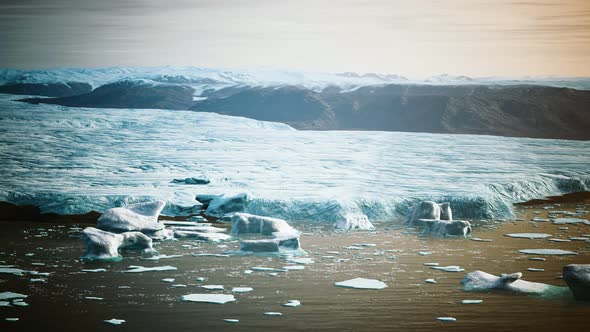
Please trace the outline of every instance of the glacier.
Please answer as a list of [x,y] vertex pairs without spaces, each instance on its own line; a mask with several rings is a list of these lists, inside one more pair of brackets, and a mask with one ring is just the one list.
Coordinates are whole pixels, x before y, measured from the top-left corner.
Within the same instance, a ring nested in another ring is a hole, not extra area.
[[[513,203],[531,199],[590,189],[590,143],[582,141],[551,140],[468,135],[348,131],[297,131],[287,125],[208,113],[151,109],[96,109],[20,103],[15,101],[23,96],[0,95],[0,200],[20,205],[36,205],[44,212],[63,214],[78,214],[93,211],[103,212],[110,208],[146,201],[163,200],[167,204],[162,214],[174,216],[197,214],[203,205],[194,198],[198,195],[205,197],[241,195],[245,198],[242,212],[294,221],[342,222],[349,214],[366,215],[372,223],[399,220],[419,201],[449,202],[457,218],[513,218]],[[173,183],[174,179],[192,178],[196,173],[211,180],[207,186],[190,186]]]

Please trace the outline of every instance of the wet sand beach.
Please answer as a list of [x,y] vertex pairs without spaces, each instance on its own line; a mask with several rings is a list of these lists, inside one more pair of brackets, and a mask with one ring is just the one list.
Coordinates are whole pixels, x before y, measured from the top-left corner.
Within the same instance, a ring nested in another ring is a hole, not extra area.
[[[590,195],[586,192],[515,205],[517,220],[474,222],[473,237],[492,240],[483,242],[467,239],[420,237],[412,230],[394,223],[376,224],[377,231],[337,233],[318,223],[293,225],[303,232],[301,246],[315,262],[304,265],[304,269],[285,272],[243,272],[254,267],[282,268],[294,264],[275,256],[231,256],[227,257],[191,256],[200,253],[221,254],[238,248],[237,242],[219,244],[185,240],[159,242],[156,247],[161,254],[184,256],[156,261],[142,260],[139,253],[127,252],[120,262],[83,262],[78,259],[84,252],[84,243],[79,238],[79,229],[93,224],[41,222],[0,221],[0,265],[13,265],[21,269],[50,273],[45,282],[30,282],[37,276],[0,274],[0,292],[10,291],[28,295],[25,307],[0,307],[0,331],[108,331],[113,330],[234,331],[294,330],[361,331],[524,331],[585,330],[590,322],[590,303],[575,302],[571,297],[547,298],[502,292],[464,292],[459,282],[468,271],[480,270],[497,275],[504,273],[523,272],[525,280],[565,286],[561,276],[562,266],[573,263],[590,263],[590,247],[587,241],[554,242],[547,239],[523,239],[506,237],[508,233],[547,233],[557,239],[590,236],[590,226],[582,224],[557,225],[550,222],[532,222],[532,218],[546,218],[554,211],[585,211],[576,218],[590,218]],[[221,304],[180,302],[180,296],[193,293],[232,294],[231,288],[241,286],[254,288],[250,293],[233,293],[237,301]],[[335,287],[333,283],[359,277],[377,279],[389,285],[383,290],[364,290]],[[570,256],[522,255],[518,250],[539,248],[571,250],[579,254]],[[177,267],[174,271],[122,273],[129,265]],[[442,266],[459,265],[466,272],[445,272],[432,269],[424,263],[438,263]],[[102,321],[113,318],[127,320],[121,326],[112,326]],[[200,285],[224,285],[225,291],[210,291]],[[300,300],[301,307],[284,307],[288,300]],[[460,304],[465,299],[484,300],[479,304]],[[456,322],[440,322],[436,317],[455,317]],[[80,270],[104,268],[106,272],[84,272]],[[264,312],[281,312],[283,316],[265,316]],[[172,283],[162,282],[163,277],[176,279]],[[533,261],[530,257],[543,257],[546,261]],[[541,272],[527,271],[527,267],[545,270]],[[228,323],[223,319],[238,319],[239,323]],[[10,316],[19,318],[17,322],[6,321]],[[425,283],[431,277],[437,283]],[[101,300],[84,298],[98,296]],[[187,287],[173,287],[176,283]]]

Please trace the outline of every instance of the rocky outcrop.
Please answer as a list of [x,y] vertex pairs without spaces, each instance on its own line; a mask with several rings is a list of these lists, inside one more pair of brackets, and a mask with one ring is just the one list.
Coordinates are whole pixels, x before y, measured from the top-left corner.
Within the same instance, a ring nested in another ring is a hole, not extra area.
[[0,93],[19,95],[32,95],[52,97],[66,97],[88,93],[93,90],[91,84],[80,82],[74,82],[60,83],[56,82],[54,83],[9,83],[0,86]]
[[88,93],[69,97],[55,98],[34,98],[24,99],[23,101],[31,103],[38,103],[55,104],[67,106],[101,108],[147,108],[170,109],[188,109],[193,103],[193,99],[194,89],[188,86],[141,81],[121,81],[114,83],[104,85]]

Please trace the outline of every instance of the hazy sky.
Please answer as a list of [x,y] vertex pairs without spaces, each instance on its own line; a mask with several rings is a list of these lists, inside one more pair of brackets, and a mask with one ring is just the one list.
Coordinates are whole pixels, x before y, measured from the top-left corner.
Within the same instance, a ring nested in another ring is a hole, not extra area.
[[590,0],[542,0],[538,1],[478,0],[375,0],[371,1],[335,0],[321,1],[237,0],[0,0],[0,67],[26,68],[185,65],[216,67],[238,67],[261,66],[335,72],[342,71],[397,73],[412,77],[421,77],[444,73],[478,76],[497,75],[521,76],[532,75],[590,76]]

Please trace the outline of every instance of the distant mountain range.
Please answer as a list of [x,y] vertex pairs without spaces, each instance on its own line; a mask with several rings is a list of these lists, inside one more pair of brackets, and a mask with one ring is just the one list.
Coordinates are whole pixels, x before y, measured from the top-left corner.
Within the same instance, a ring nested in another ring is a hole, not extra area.
[[161,68],[113,68],[92,70],[82,69],[70,69],[39,71],[0,70],[1,93],[49,96],[54,98],[24,98],[26,102],[56,104],[75,107],[187,109],[285,123],[298,129],[331,130],[372,130],[495,135],[589,140],[590,134],[590,91],[551,85],[590,86],[588,79],[551,79],[530,81],[476,79],[463,76],[439,75],[418,83],[397,75],[343,73],[337,74],[313,74],[265,70],[236,72],[194,68],[184,71],[176,67],[167,71]]

